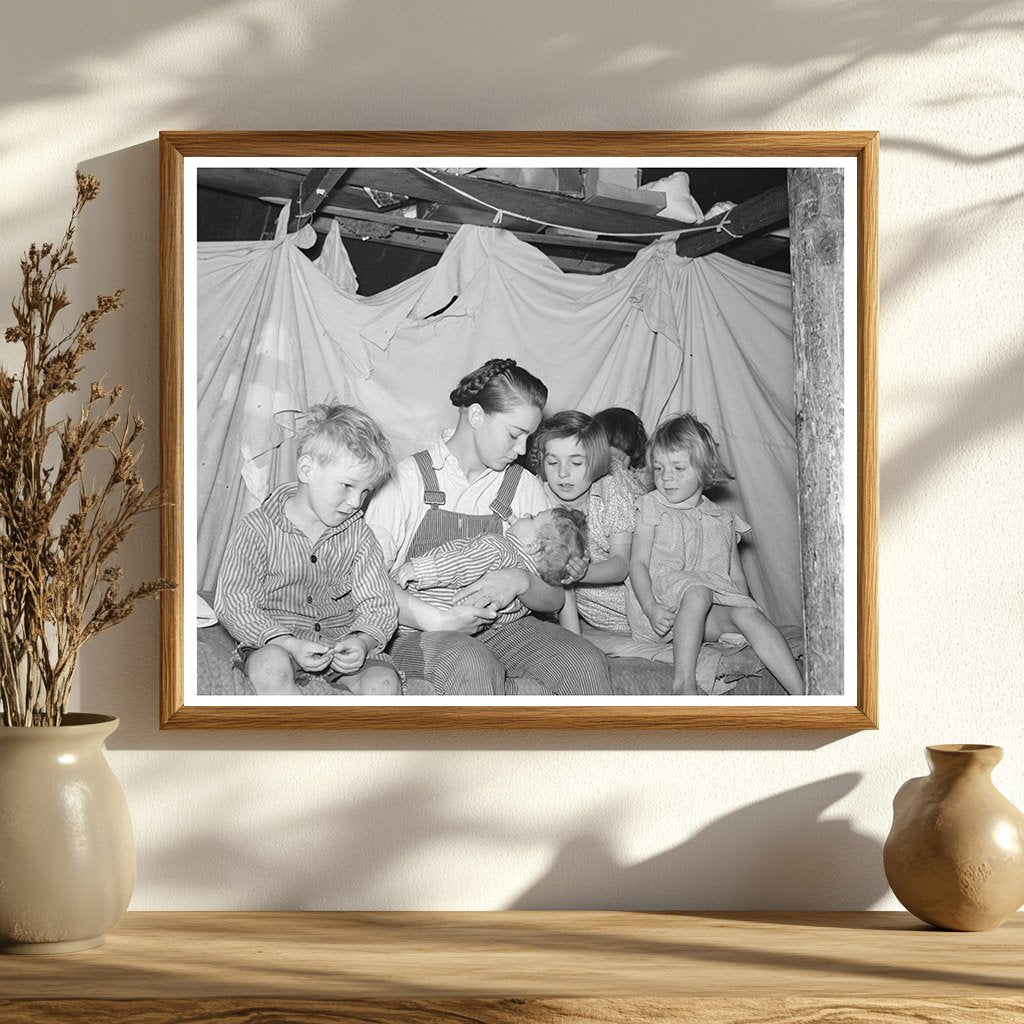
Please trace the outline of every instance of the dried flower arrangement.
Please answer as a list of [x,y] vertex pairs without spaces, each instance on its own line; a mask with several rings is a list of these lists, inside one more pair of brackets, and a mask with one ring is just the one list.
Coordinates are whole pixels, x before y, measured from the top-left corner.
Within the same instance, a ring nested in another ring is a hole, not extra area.
[[[173,586],[162,578],[121,590],[122,568],[109,562],[140,515],[159,506],[159,489],[145,490],[136,468],[142,448],[134,447],[145,423],[129,409],[123,418],[113,408],[124,392],[120,385],[109,390],[95,380],[79,415],[48,422],[54,400],[77,391],[83,355],[95,349],[92,333],[101,319],[121,305],[122,291],[97,298],[96,307],[81,314],[69,331],[57,326],[58,316],[71,302],[58,277],[76,261],[73,244],[78,218],[86,204],[97,196],[100,184],[94,177],[78,173],[77,198],[65,235],[59,244],[32,245],[21,262],[22,286],[12,305],[16,324],[5,331],[6,342],[24,347],[24,365],[17,376],[0,369],[0,697],[4,726],[59,725],[70,698],[73,675],[81,646],[98,633],[128,617],[138,600]],[[101,486],[83,479],[89,454],[112,460],[108,478]]]

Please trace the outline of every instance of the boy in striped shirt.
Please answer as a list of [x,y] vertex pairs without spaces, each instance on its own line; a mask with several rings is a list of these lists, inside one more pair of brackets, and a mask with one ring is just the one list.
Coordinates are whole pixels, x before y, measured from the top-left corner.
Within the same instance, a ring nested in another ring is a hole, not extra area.
[[299,439],[296,481],[277,487],[260,507],[244,518],[229,543],[219,575],[215,601],[217,616],[239,644],[238,661],[258,695],[301,694],[312,677],[320,677],[335,690],[362,695],[398,695],[401,691],[399,675],[383,649],[397,627],[398,608],[379,544],[361,516],[366,499],[392,474],[391,446],[376,421],[354,406],[318,405],[311,407]]
[[[580,511],[556,507],[514,519],[504,535],[491,533],[450,541],[404,563],[395,573],[395,579],[403,589],[414,588],[418,597],[437,607],[450,607],[456,591],[473,583],[492,570],[507,568],[525,568],[553,587],[562,585],[569,559],[582,557],[586,550],[587,538],[586,518]],[[497,615],[487,628],[499,628],[526,616],[530,612],[517,597],[504,609],[493,608]]]

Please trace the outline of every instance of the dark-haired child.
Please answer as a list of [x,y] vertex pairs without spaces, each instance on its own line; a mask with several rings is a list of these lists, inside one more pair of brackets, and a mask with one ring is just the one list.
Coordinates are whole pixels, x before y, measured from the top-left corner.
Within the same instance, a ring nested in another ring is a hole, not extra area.
[[620,407],[610,407],[595,413],[593,419],[604,431],[608,441],[613,467],[621,472],[637,496],[649,492],[652,488],[646,460],[648,437],[643,423],[635,413],[628,409]]

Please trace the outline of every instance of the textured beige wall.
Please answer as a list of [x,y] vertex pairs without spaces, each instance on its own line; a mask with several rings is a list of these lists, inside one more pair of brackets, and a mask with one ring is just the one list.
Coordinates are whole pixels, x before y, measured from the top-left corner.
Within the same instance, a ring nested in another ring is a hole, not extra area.
[[[156,134],[161,128],[872,129],[881,130],[881,730],[872,734],[500,735],[161,733],[157,728],[157,609],[148,607],[86,650],[81,705],[122,717],[109,757],[129,792],[140,851],[135,908],[893,907],[879,861],[894,789],[924,767],[922,746],[930,742],[995,742],[1008,748],[996,782],[1019,805],[1024,805],[1022,513],[1022,174],[1019,4],[965,0],[845,3],[798,0],[624,3],[169,0],[159,2],[7,0],[0,48],[0,295],[13,294],[20,251],[59,234],[70,204],[76,164],[101,177],[105,191],[83,223],[79,299],[125,285],[128,306],[105,324],[93,370],[125,383],[154,427],[158,419],[157,206]],[[138,576],[157,572],[156,521],[136,535],[127,561]],[[155,435],[145,466],[155,480]]]

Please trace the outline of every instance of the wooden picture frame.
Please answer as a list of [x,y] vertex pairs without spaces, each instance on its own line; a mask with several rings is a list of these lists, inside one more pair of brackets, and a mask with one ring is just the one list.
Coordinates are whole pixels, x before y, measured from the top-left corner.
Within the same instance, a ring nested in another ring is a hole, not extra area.
[[[874,132],[162,132],[160,138],[162,480],[164,491],[161,546],[163,575],[186,585],[161,594],[161,728],[596,729],[868,729],[877,727],[877,585],[878,469],[876,427],[877,213],[878,135]],[[707,222],[721,231],[678,236],[677,253],[696,256],[741,236],[749,227],[773,221],[764,204],[781,203],[790,216],[794,339],[799,370],[796,415],[806,635],[811,693],[784,701],[708,698],[703,701],[571,698],[511,703],[495,697],[461,705],[440,697],[430,704],[335,702],[331,705],[231,699],[206,704],[190,692],[185,671],[190,662],[186,552],[196,541],[186,498],[186,463],[196,455],[185,446],[186,426],[196,413],[186,405],[187,328],[188,250],[185,211],[195,209],[186,192],[191,167],[242,160],[265,166],[298,158],[313,166],[292,198],[293,224],[310,218],[339,178],[323,168],[372,167],[375,160],[410,168],[451,161],[454,157],[480,167],[547,157],[561,167],[632,158],[647,167],[687,167],[689,162],[772,162],[787,168],[787,191],[758,196]],[[813,680],[832,679],[842,674],[841,692],[823,696]],[[843,429],[844,387],[848,405],[846,448],[835,447]],[[855,544],[843,517],[856,516]],[[856,441],[847,436],[854,421]]]

